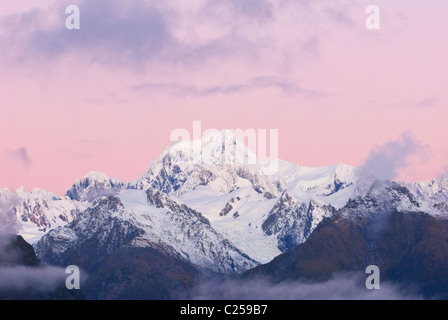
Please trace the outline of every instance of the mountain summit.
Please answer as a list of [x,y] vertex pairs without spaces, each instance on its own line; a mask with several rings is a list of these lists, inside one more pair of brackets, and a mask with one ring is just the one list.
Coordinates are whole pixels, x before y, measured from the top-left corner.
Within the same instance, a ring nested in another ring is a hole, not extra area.
[[73,186],[67,191],[66,196],[72,200],[79,201],[93,201],[99,197],[112,195],[119,191],[124,185],[124,183],[118,180],[110,178],[110,177],[103,173],[97,172],[90,172],[85,176],[81,179],[75,182]]
[[[308,242],[324,221],[362,219],[378,212],[415,214],[425,214],[434,218],[434,222],[448,220],[448,187],[446,176],[430,182],[418,182],[411,184],[378,180],[353,167],[341,164],[327,167],[310,168],[279,160],[277,173],[266,174],[266,164],[256,159],[246,146],[229,133],[219,132],[204,140],[178,142],[169,147],[154,161],[140,178],[128,184],[94,171],[78,180],[62,198],[44,190],[36,189],[29,193],[22,189],[14,193],[7,190],[0,191],[0,207],[3,215],[23,237],[34,245],[40,259],[56,265],[77,264],[96,276],[91,281],[89,297],[100,298],[133,297],[139,291],[134,271],[153,285],[160,285],[160,276],[169,284],[160,291],[144,291],[146,296],[167,298],[175,286],[188,287],[204,275],[234,275],[243,273],[259,265],[264,264]],[[96,284],[111,280],[110,274],[128,284],[130,289],[111,295],[97,289]],[[119,263],[127,258],[134,262],[133,266]],[[148,259],[159,259],[160,263],[152,262],[148,265]],[[235,151],[231,157],[230,146]],[[174,269],[182,270],[177,275]],[[168,275],[162,270],[171,270]]]

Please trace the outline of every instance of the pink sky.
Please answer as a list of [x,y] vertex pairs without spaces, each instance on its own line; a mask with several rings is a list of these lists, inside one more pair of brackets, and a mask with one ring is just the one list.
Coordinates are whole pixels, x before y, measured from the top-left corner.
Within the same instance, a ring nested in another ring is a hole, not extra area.
[[[201,120],[205,129],[280,129],[279,155],[283,159],[310,167],[343,163],[362,166],[373,151],[407,134],[418,147],[403,156],[406,161],[399,169],[397,180],[428,180],[448,171],[447,123],[448,25],[446,21],[448,1],[377,0],[375,4],[381,8],[381,30],[370,31],[365,28],[365,9],[372,1],[335,0],[207,0],[137,1],[129,2],[114,0],[23,1],[2,1],[0,8],[0,186],[15,189],[22,185],[28,190],[39,186],[62,195],[73,182],[92,170],[103,172],[127,182],[140,176],[169,143],[170,133],[177,128],[192,129],[193,120]],[[81,13],[81,31],[65,30],[65,7],[70,4],[80,5]]]

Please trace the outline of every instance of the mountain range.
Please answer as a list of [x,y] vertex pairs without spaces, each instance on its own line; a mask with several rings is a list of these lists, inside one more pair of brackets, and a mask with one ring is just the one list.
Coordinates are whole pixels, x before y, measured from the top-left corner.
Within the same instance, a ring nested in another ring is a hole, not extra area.
[[[378,180],[364,170],[345,165],[311,168],[279,160],[275,161],[278,170],[254,158],[254,154],[230,133],[224,131],[204,141],[181,141],[170,146],[154,161],[140,178],[130,182],[123,182],[94,171],[74,183],[62,198],[41,188],[28,192],[22,188],[14,192],[6,189],[0,191],[0,207],[15,232],[32,244],[40,261],[57,266],[77,265],[89,274],[84,295],[93,299],[170,299],[176,291],[189,289],[206,277],[253,277],[263,275],[279,281],[297,279],[323,281],[336,271],[361,271],[366,263],[382,265],[393,281],[408,280],[398,263],[415,261],[414,247],[421,258],[441,260],[431,265],[441,271],[439,282],[448,281],[442,267],[446,265],[444,238],[421,240],[435,230],[443,237],[448,218],[448,175],[432,181],[408,183]],[[425,287],[423,291],[427,296],[444,295],[443,290],[430,290]],[[388,260],[403,249],[409,254],[392,263]],[[323,251],[330,253],[331,261],[313,259]],[[404,238],[394,237],[394,230],[400,233]],[[439,246],[438,250],[425,246]]]
[[405,188],[395,183],[383,182],[375,185],[366,197],[360,197],[349,200],[348,204],[332,218],[326,219],[320,224],[306,242],[278,257],[268,264],[259,266],[245,273],[242,278],[248,279],[267,278],[276,283],[291,281],[310,281],[317,282],[328,281],[336,274],[361,271],[371,264],[380,267],[382,281],[398,284],[415,295],[432,299],[448,299],[448,220],[438,215],[432,215],[419,211],[412,211],[411,208],[416,209],[423,205]]

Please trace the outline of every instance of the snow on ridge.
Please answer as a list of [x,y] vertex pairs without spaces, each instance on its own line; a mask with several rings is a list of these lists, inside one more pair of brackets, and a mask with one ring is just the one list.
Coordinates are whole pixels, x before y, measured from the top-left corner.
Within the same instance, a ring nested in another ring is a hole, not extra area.
[[[196,249],[192,246],[182,247],[183,234],[170,235],[169,225],[164,222],[166,211],[149,209],[145,199],[136,195],[151,188],[158,190],[181,206],[185,205],[201,214],[210,221],[211,226],[218,234],[213,236],[227,240],[243,254],[258,262],[267,263],[280,253],[279,244],[293,234],[296,242],[304,240],[323,218],[330,216],[334,211],[345,207],[350,199],[367,197],[377,179],[358,168],[343,164],[325,167],[305,167],[278,159],[278,172],[267,175],[265,171],[266,165],[258,161],[252,165],[225,163],[187,162],[191,146],[197,146],[192,155],[201,161],[203,153],[212,155],[212,159],[219,160],[223,145],[235,144],[240,157],[248,156],[247,147],[236,139],[231,132],[222,131],[211,136],[210,140],[182,141],[169,146],[160,157],[154,160],[146,172],[138,179],[127,184],[99,172],[91,172],[77,181],[67,193],[66,197],[59,197],[48,191],[39,188],[27,193],[23,187],[14,192],[7,189],[0,190],[0,205],[15,195],[20,201],[13,207],[24,238],[34,243],[50,230],[67,224],[75,219],[98,199],[110,196],[118,196],[135,212],[150,211],[148,216],[157,220],[150,223],[142,219],[143,215],[129,216],[136,223],[143,223],[148,227],[145,242],[158,241],[162,238],[167,245],[171,241],[176,241],[176,249],[186,258]],[[441,217],[448,217],[448,175],[426,182],[398,183],[397,189],[385,194],[378,193],[377,198],[391,199],[398,196],[396,207],[400,210],[417,210]],[[280,225],[286,225],[287,231],[278,230],[270,235],[262,228],[267,219],[274,214]],[[282,195],[286,193],[291,197],[290,203],[280,208]],[[409,189],[410,196],[400,194],[400,186]],[[170,219],[180,218],[183,213],[171,212]],[[126,198],[133,194],[135,199]],[[156,233],[165,233],[162,237]],[[278,210],[273,212],[277,204]],[[301,228],[299,232],[293,228]]]

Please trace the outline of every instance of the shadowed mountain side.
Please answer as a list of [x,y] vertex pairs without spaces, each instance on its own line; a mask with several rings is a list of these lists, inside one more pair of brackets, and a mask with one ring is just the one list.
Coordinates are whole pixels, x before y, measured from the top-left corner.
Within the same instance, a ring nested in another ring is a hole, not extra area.
[[364,265],[364,259],[366,247],[360,227],[348,221],[342,220],[341,221],[326,219],[319,225],[315,231],[305,243],[286,253],[281,255],[268,264],[256,267],[242,275],[243,278],[251,278],[259,276],[271,278],[274,282],[281,282],[287,280],[299,280],[326,281],[330,279],[334,273],[350,271],[354,270],[358,271],[362,269]]
[[317,282],[327,281],[337,274],[343,272],[364,272],[368,265],[379,265],[381,272],[381,280],[407,286],[417,286],[419,293],[428,298],[448,298],[448,221],[435,218],[426,214],[393,212],[389,214],[382,214],[374,216],[347,219],[340,217],[333,220],[329,219],[323,221],[305,243],[278,257],[268,264],[260,266],[243,274],[241,278],[250,279],[266,277],[277,283],[294,280]]
[[19,236],[7,235],[9,236],[2,235],[0,242],[0,267],[16,266],[18,265],[22,266],[35,267],[39,265],[39,261],[36,256],[33,247],[24,240],[23,237]]
[[65,286],[65,281],[66,275],[64,269],[43,265],[37,258],[33,247],[29,244],[20,236],[14,236],[1,236],[0,251],[0,300],[74,300],[85,299],[79,290],[68,290]]
[[115,252],[99,265],[86,282],[84,292],[89,299],[111,300],[144,300],[148,299],[153,300],[164,300],[172,298],[172,294],[189,288],[195,284],[198,278],[199,273],[192,265],[185,261],[174,257],[149,247],[144,248],[136,247],[122,247]]

